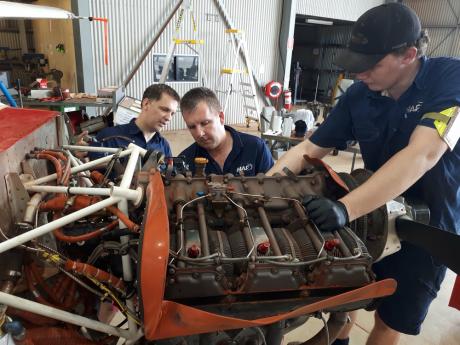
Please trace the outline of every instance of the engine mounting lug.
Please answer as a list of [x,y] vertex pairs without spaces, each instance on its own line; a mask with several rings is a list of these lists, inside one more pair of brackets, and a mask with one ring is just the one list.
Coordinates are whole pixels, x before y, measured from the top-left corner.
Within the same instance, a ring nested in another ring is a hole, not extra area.
[[174,284],[176,280],[174,278],[170,278],[168,281],[168,284],[172,285],[173,284]]
[[221,276],[223,275],[217,274],[215,276],[215,281],[219,282],[220,281],[221,281],[223,277]]
[[175,268],[171,267],[168,269],[168,274],[173,275],[175,275],[176,271]]
[[254,270],[256,266],[255,265],[254,263],[250,263],[248,266],[249,271],[250,270]]
[[222,266],[218,266],[215,268],[217,272],[222,272],[223,271],[223,267]]
[[272,268],[270,269],[272,270],[270,270],[272,274],[276,274],[274,275],[278,274],[278,269],[274,267]]

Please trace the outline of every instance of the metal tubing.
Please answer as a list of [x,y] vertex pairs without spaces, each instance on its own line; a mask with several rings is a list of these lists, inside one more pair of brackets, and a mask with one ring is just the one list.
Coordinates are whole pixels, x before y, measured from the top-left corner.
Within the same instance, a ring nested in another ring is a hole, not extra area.
[[106,153],[104,152],[113,153],[117,153],[119,150],[119,148],[105,147],[90,146],[76,145],[62,145],[62,148],[65,149],[75,151],[99,152],[101,152]]
[[116,197],[120,197],[125,198],[132,201],[136,204],[140,201],[143,195],[141,186],[136,189],[126,188],[116,186],[112,186],[110,195]]
[[263,228],[264,228],[267,235],[269,239],[271,247],[273,248],[273,251],[276,256],[280,256],[283,255],[280,249],[275,237],[271,226],[266,213],[263,207],[259,206],[258,209],[259,216],[261,220]]
[[[132,153],[127,164],[120,186],[127,185],[128,188],[131,183],[132,179],[136,165],[139,155],[139,150],[135,148]],[[123,279],[125,282],[129,282],[133,281],[133,272],[130,254],[121,255],[122,263],[123,275]],[[130,334],[133,335],[137,332],[137,325],[134,319],[128,316],[128,329]],[[128,216],[128,209],[127,200],[120,198],[118,205],[119,210]],[[126,305],[129,310],[135,310],[134,301],[134,297],[130,297],[130,298],[126,300]],[[120,243],[123,245],[128,245],[130,240],[130,235],[125,235],[120,237]],[[126,228],[126,225],[119,220],[119,228],[122,229]]]
[[352,254],[345,244],[342,237],[340,235],[338,231],[334,231],[334,236],[338,238],[339,240],[339,241],[338,245],[340,249],[344,256],[344,257],[348,257],[352,256]]
[[84,327],[97,331],[116,336],[129,339],[132,335],[126,330],[111,326],[101,322],[70,313],[62,310],[38,303],[12,295],[0,291],[0,304],[8,305],[8,306],[23,310],[61,321]]
[[[136,146],[131,153],[121,181],[120,183],[120,187],[123,188],[129,188],[131,184],[134,173],[137,166],[137,162],[139,158],[140,152],[139,148]],[[127,213],[127,209],[126,212],[124,213]]]
[[72,194],[87,195],[111,196],[111,188],[102,188],[80,187],[73,187],[57,186],[35,185],[30,186],[26,186],[25,189],[30,192],[36,192],[59,193]]
[[203,256],[207,256],[210,254],[209,243],[207,228],[205,215],[203,202],[202,204],[201,200],[197,205],[199,223],[200,235],[202,244],[202,248]]
[[27,232],[22,234],[0,243],[0,253],[4,252],[8,250],[52,231],[56,229],[64,226],[89,215],[100,210],[119,202],[122,199],[114,197],[109,197],[109,198],[96,203],[67,215],[49,223],[43,225]]
[[243,226],[243,235],[245,239],[248,251],[253,251],[251,255],[254,259],[256,255],[256,251],[252,249],[254,249],[255,244],[253,238],[252,234],[249,228],[246,223],[247,223],[246,217],[243,211],[243,207],[239,201],[237,204],[240,207],[236,207],[238,215],[239,215],[240,222]]
[[34,224],[35,217],[38,207],[44,196],[42,193],[35,193],[30,199],[27,203],[27,205],[24,216],[23,221],[30,224]]
[[302,208],[299,203],[293,201],[294,207],[299,216],[303,221],[304,223],[304,227],[307,233],[311,239],[316,250],[319,254],[321,252],[322,256],[326,255],[325,254],[324,251],[322,252],[323,245],[318,237],[318,235],[313,232],[311,228],[312,227],[307,226],[308,219],[307,218]]
[[[66,153],[68,157],[71,162],[72,166],[75,167],[82,165],[83,163],[80,161],[74,156],[72,154],[69,150],[65,150]],[[85,172],[80,172],[79,175],[84,177],[83,179],[83,183],[88,187],[94,186],[93,185],[93,184],[89,178],[89,177],[90,174],[88,172],[84,171]],[[88,177],[88,178],[84,178],[87,177]]]
[[[108,156],[104,157],[88,162],[75,167],[71,168],[71,172],[72,174],[84,171],[91,169],[108,162],[112,159],[113,155]],[[24,183],[25,186],[36,185],[52,181],[56,179],[57,175],[56,173],[40,178]],[[121,158],[130,155],[133,149],[129,148],[121,152],[119,156]]]

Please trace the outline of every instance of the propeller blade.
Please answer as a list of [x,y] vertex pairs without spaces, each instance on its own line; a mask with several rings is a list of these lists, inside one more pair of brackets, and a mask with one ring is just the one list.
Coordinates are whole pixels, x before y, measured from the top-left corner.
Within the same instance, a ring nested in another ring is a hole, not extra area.
[[396,231],[400,239],[422,248],[425,250],[438,261],[443,264],[456,273],[460,275],[460,235],[428,225],[414,221],[407,216],[404,216],[396,218]]

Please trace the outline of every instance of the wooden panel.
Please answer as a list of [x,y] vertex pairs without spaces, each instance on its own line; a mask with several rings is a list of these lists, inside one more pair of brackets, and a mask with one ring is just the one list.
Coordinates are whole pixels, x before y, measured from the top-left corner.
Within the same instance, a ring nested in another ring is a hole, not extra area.
[[[61,20],[37,19],[32,21],[34,36],[34,45],[37,53],[43,53],[49,59],[49,67],[57,69],[62,71],[64,75],[61,84],[63,88],[69,88],[72,92],[76,92],[75,88],[76,82],[76,72],[75,53],[72,20]],[[71,0],[37,0],[33,5],[40,5],[56,7],[71,11]],[[65,52],[61,53],[56,50],[57,44],[64,44]]]

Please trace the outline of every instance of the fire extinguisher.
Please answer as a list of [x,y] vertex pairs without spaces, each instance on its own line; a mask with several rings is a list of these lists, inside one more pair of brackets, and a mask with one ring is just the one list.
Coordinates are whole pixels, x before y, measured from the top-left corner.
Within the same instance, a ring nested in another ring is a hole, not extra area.
[[283,91],[284,97],[284,108],[288,111],[290,111],[292,107],[292,94],[290,90],[288,89]]

